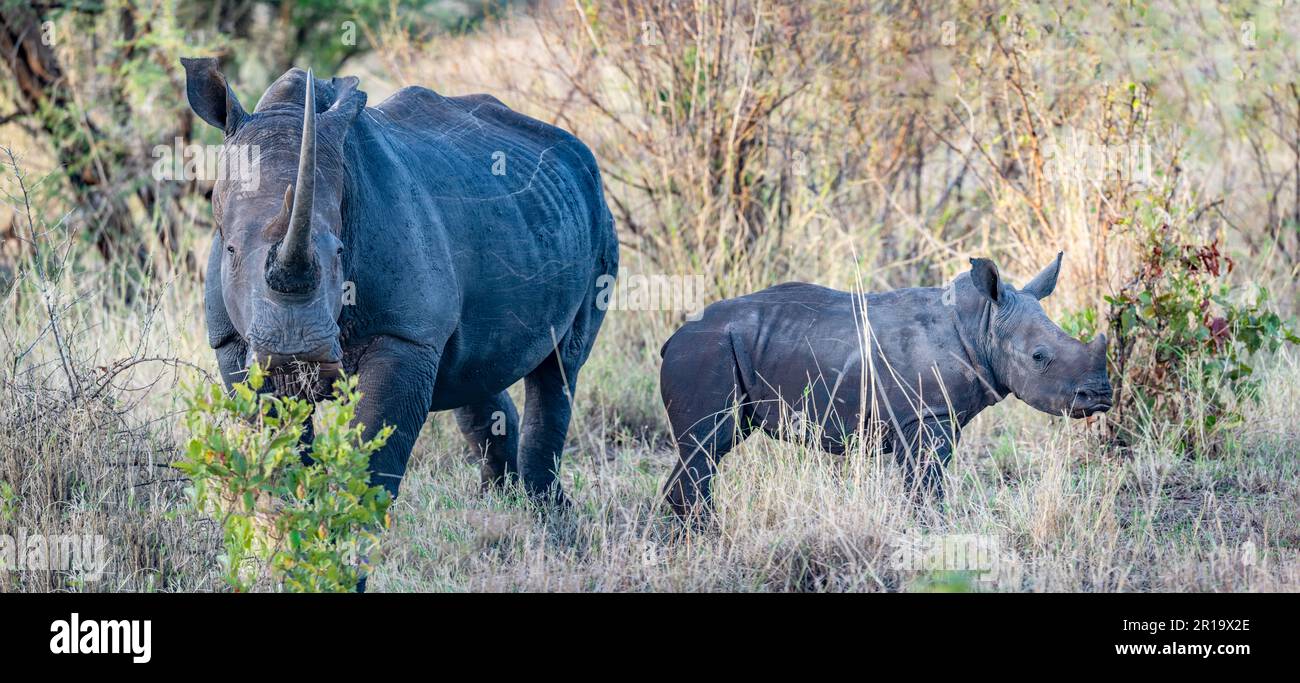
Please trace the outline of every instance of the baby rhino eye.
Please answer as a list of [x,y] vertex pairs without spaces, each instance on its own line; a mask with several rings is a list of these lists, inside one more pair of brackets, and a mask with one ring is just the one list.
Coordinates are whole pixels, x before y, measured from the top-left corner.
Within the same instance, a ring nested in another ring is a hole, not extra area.
[[1045,358],[1045,354],[1041,350],[1034,352],[1032,357],[1035,362],[1041,363]]

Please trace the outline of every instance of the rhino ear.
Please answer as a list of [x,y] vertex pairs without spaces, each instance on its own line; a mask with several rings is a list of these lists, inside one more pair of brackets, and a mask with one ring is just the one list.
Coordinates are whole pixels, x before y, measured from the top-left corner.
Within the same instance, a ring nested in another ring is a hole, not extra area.
[[214,58],[181,58],[186,74],[186,89],[188,101],[192,109],[202,120],[222,130],[227,136],[233,133],[246,117],[246,112],[240,104],[219,68],[218,60]]
[[991,260],[984,258],[970,258],[971,267],[970,277],[977,291],[994,303],[999,303],[1001,286],[1000,277],[997,267]]
[[326,133],[328,139],[343,140],[355,119],[365,107],[368,99],[366,93],[357,89],[360,80],[353,76],[333,78],[331,82],[335,89],[336,95],[335,100],[331,107],[320,115],[320,124],[322,131]]
[[1058,278],[1063,252],[1058,252],[1054,262],[1048,266],[1021,290],[1039,300],[1046,298],[1054,291]]

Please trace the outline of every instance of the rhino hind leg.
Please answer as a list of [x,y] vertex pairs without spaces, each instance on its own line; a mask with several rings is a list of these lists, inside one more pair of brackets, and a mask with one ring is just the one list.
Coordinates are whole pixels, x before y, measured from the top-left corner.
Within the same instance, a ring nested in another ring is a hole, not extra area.
[[470,446],[472,461],[480,466],[481,484],[484,491],[500,490],[517,479],[517,462],[519,447],[519,418],[514,402],[505,390],[488,401],[455,409],[454,414],[457,425]]
[[[554,336],[559,330],[552,330],[553,351],[534,369],[524,377],[525,401],[521,441],[518,449],[517,476],[525,491],[532,501],[545,507],[567,508],[571,503],[563,492],[559,477],[559,470],[573,408],[573,402],[579,371],[588,358],[603,321],[606,310],[597,304],[600,279],[593,276],[589,289],[567,331],[557,340]],[[601,258],[599,272],[617,275],[617,254],[615,245],[613,253]]]
[[746,403],[740,379],[742,357],[737,356],[735,339],[721,343],[665,344],[661,374],[661,393],[678,452],[677,461],[662,490],[662,496],[672,511],[684,520],[699,521],[709,510],[712,480],[723,457],[752,433],[754,426],[752,406]]
[[530,499],[545,506],[567,507],[569,502],[562,490],[558,476],[563,450],[572,413],[572,397],[580,364],[575,362],[561,362],[559,353],[551,353],[540,365],[525,377],[525,409],[521,442],[518,458],[518,477]]
[[711,497],[711,482],[716,473],[720,460],[737,445],[745,440],[752,431],[741,409],[734,406],[734,401],[729,400],[720,404],[720,409],[697,417],[690,415],[689,411],[669,412],[678,449],[678,459],[664,486],[663,493],[664,500],[678,517],[687,520],[699,520],[708,514]]

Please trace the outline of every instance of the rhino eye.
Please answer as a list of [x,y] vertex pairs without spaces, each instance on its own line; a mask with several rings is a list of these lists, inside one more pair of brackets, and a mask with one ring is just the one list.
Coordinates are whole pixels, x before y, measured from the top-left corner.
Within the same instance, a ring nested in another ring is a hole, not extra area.
[[234,246],[232,245],[227,245],[226,250],[232,257],[236,254],[236,250]]
[[1032,360],[1039,370],[1044,370],[1051,361],[1051,356],[1045,349],[1039,348],[1034,351],[1032,355]]

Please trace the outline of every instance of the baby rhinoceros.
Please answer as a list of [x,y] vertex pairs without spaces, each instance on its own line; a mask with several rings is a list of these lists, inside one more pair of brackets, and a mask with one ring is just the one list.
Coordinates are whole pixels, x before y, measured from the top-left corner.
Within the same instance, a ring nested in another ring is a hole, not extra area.
[[942,493],[942,473],[962,428],[978,413],[1011,393],[1044,413],[1082,418],[1111,408],[1112,389],[1107,375],[1105,335],[1085,344],[1065,333],[1046,316],[1039,302],[1055,289],[1062,254],[1021,290],[1003,281],[993,261],[971,258],[972,269],[944,288],[911,288],[861,295],[803,283],[789,283],[708,306],[700,318],[681,327],[662,347],[661,391],[680,456],[663,492],[676,514],[689,517],[707,509],[711,480],[722,457],[757,429],[778,438],[812,439],[831,453],[843,453],[852,436],[878,428],[883,447],[898,459],[914,492]]

